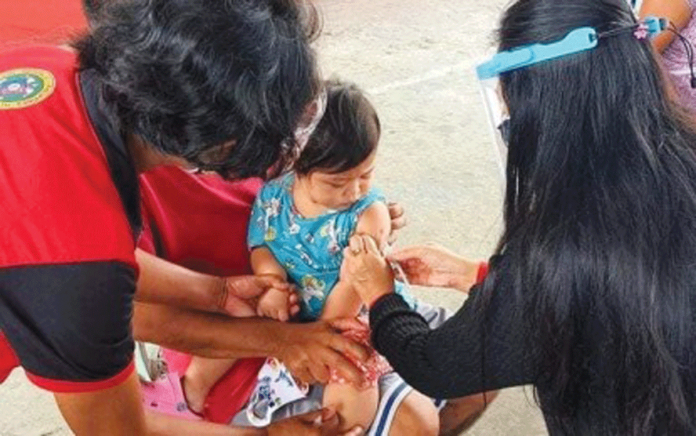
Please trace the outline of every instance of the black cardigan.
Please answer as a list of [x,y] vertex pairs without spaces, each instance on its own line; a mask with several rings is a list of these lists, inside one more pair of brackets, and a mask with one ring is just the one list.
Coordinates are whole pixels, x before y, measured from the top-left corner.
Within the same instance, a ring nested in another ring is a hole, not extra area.
[[[447,322],[435,329],[430,329],[425,319],[411,309],[399,295],[390,294],[379,299],[371,308],[370,317],[373,344],[378,351],[386,357],[396,371],[415,389],[433,398],[454,398],[507,387],[534,384],[543,410],[550,397],[550,391],[539,382],[539,366],[535,362],[540,351],[530,338],[530,324],[524,320],[523,305],[512,286],[512,279],[505,276],[504,261],[497,265],[503,275],[490,295],[484,296],[479,286],[473,288],[464,304]],[[591,319],[587,323],[591,340],[582,377],[588,381],[583,387],[583,397],[570,416],[560,419],[544,414],[550,435],[615,435],[620,433],[616,404],[607,393],[612,382],[619,375],[613,373],[615,353],[608,342],[606,329]]]

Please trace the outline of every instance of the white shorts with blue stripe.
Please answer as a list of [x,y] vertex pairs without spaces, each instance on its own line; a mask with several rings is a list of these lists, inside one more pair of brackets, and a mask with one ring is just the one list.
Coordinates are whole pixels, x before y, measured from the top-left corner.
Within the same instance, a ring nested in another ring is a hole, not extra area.
[[[396,373],[390,373],[381,377],[379,381],[379,389],[380,401],[374,422],[367,434],[369,436],[387,436],[391,427],[395,413],[403,401],[414,390]],[[277,421],[282,419],[320,409],[323,395],[323,386],[317,385],[312,387],[305,398],[282,407],[273,414],[273,421]],[[451,312],[445,308],[437,307],[421,302],[416,302],[416,309],[426,320],[432,328],[436,328],[451,316]],[[251,426],[246,416],[246,409],[242,409],[234,418],[231,423],[240,426]],[[436,407],[440,411],[446,404],[445,400],[432,399]]]

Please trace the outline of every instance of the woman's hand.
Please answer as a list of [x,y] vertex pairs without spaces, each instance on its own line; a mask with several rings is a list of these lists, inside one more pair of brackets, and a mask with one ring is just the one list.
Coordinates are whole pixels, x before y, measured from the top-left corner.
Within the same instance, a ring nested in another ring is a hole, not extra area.
[[378,248],[374,239],[366,235],[355,235],[350,238],[349,245],[344,251],[344,260],[341,270],[341,280],[345,280],[352,285],[363,301],[368,307],[379,298],[394,291],[394,274],[388,263]]
[[297,313],[299,309],[297,297],[291,285],[281,278],[274,275],[266,274],[268,275],[254,275],[234,276],[222,278],[218,301],[218,308],[222,312],[235,317],[251,317],[257,315],[257,307],[259,298],[271,290],[288,293],[288,300],[289,312],[291,315]]
[[317,383],[326,384],[330,378],[330,370],[334,369],[345,379],[356,385],[361,385],[365,381],[362,372],[344,355],[351,355],[355,360],[364,361],[369,357],[366,349],[356,342],[340,334],[340,331],[360,328],[364,326],[355,319],[339,319],[330,321],[321,321],[300,324],[292,323],[280,325],[272,339],[278,344],[278,350],[272,354],[283,362],[297,380],[309,384]]
[[438,245],[426,245],[409,247],[393,252],[388,259],[397,262],[401,267],[410,283],[416,285],[438,287],[454,288],[467,293],[476,282],[479,263],[470,261]]
[[338,416],[334,410],[326,409],[317,411],[282,420],[272,424],[267,429],[267,436],[359,436],[364,434],[363,428],[357,427],[345,432],[339,432],[339,421]]

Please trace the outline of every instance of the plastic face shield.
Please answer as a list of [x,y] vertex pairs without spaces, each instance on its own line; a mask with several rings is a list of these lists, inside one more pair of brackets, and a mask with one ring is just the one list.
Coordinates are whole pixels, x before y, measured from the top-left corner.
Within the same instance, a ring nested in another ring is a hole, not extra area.
[[592,49],[597,45],[597,32],[592,28],[584,27],[573,30],[560,41],[548,44],[535,44],[497,53],[488,61],[477,66],[476,71],[493,141],[501,172],[504,177],[507,161],[507,144],[509,136],[509,114],[503,96],[499,78],[500,74],[549,60]]
[[507,106],[504,101],[499,79],[500,74],[547,61],[590,50],[596,47],[600,38],[606,37],[629,31],[636,32],[635,36],[639,39],[638,32],[644,32],[645,36],[651,37],[659,33],[667,27],[666,20],[654,17],[647,17],[644,21],[635,25],[616,29],[598,34],[594,28],[588,27],[576,28],[559,41],[547,44],[534,44],[495,54],[492,58],[476,67],[476,73],[480,86],[481,93],[494,142],[495,153],[499,161],[501,172],[504,176],[507,163],[507,144],[509,136],[509,116]]
[[507,156],[507,145],[509,137],[509,115],[502,94],[502,90],[497,76],[486,80],[479,80],[480,90],[481,96],[483,100],[489,127],[494,144],[495,151],[495,155],[498,159],[499,168],[504,178]]

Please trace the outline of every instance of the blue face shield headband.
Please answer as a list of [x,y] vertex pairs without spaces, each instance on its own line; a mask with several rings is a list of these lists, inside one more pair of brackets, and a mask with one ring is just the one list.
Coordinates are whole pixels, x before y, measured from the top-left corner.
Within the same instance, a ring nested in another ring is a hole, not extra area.
[[651,38],[666,29],[669,23],[666,19],[649,17],[634,25],[618,27],[604,32],[597,32],[594,28],[588,27],[577,28],[566,35],[562,40],[547,44],[538,43],[520,47],[507,51],[502,51],[496,54],[489,60],[477,66],[476,73],[479,80],[491,131],[494,139],[501,172],[504,176],[507,154],[507,142],[509,135],[509,118],[499,84],[498,78],[500,74],[511,71],[593,49],[597,46],[600,39],[626,33],[632,32],[637,39]]
[[491,60],[479,65],[476,69],[477,75],[480,80],[486,80],[497,76],[502,73],[511,71],[554,59],[589,50],[596,47],[600,38],[606,37],[633,30],[637,38],[653,37],[667,28],[668,22],[665,18],[648,17],[638,24],[601,33],[590,27],[581,27],[572,31],[560,41],[547,44],[534,44],[500,52],[493,56]]

